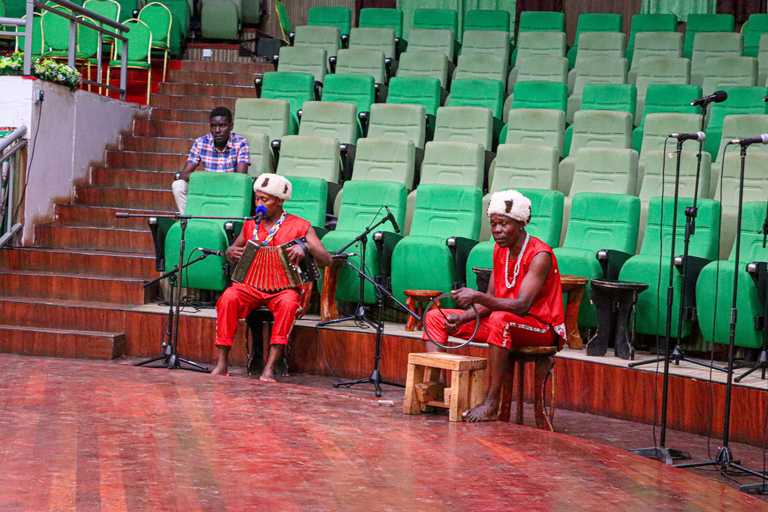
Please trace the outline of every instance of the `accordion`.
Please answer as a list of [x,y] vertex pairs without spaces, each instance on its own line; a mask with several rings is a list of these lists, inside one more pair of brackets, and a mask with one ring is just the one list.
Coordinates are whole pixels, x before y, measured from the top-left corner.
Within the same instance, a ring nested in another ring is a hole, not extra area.
[[[306,238],[302,237],[291,241],[279,246],[268,246],[249,240],[239,261],[232,274],[232,281],[248,285],[265,292],[275,292],[290,288],[294,288],[317,280],[320,276],[317,265],[306,247]],[[305,251],[306,256],[297,267],[292,265],[289,258],[289,249],[298,243]]]

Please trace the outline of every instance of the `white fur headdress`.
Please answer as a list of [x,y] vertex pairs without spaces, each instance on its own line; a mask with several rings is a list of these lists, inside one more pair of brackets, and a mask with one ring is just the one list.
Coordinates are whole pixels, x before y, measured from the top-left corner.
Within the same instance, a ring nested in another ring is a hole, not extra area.
[[292,194],[292,186],[290,181],[284,177],[273,173],[263,173],[256,178],[253,188],[254,192],[262,192],[277,198],[277,199],[285,201],[290,199]]
[[518,221],[526,224],[530,222],[531,218],[531,201],[516,190],[504,190],[492,194],[487,212],[487,215],[495,214],[504,215]]

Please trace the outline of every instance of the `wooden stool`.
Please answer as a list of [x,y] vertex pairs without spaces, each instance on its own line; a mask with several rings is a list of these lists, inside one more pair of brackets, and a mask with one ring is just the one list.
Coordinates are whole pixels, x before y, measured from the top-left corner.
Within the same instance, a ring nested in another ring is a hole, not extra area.
[[543,347],[534,346],[514,347],[510,350],[509,362],[512,366],[508,376],[502,384],[499,413],[498,420],[510,422],[511,410],[511,402],[513,398],[514,370],[514,365],[517,364],[517,408],[516,423],[523,425],[524,384],[525,364],[529,362],[535,362],[534,395],[534,412],[537,428],[545,430],[554,431],[552,423],[555,407],[553,382],[550,410],[545,411],[545,389],[548,378],[552,376],[557,350],[556,346]]
[[[443,293],[439,291],[429,290],[405,290],[404,293],[407,297],[406,306],[413,311],[419,316],[423,318],[424,311],[423,310],[425,304]],[[423,326],[423,321],[417,321],[412,315],[408,315],[408,319],[406,323],[405,330],[412,333],[415,329],[422,330]],[[436,304],[438,308],[440,305],[439,300]]]
[[[487,363],[487,359],[447,353],[435,352],[431,353],[409,353],[409,361],[403,413],[412,415],[421,413],[429,406],[449,409],[449,421],[462,421],[461,413],[466,410],[477,406],[482,402],[486,386],[485,382]],[[439,379],[441,369],[451,371],[451,386],[443,390],[444,397],[442,401],[438,400],[432,400],[429,393],[425,394],[419,385],[426,382],[431,384]]]

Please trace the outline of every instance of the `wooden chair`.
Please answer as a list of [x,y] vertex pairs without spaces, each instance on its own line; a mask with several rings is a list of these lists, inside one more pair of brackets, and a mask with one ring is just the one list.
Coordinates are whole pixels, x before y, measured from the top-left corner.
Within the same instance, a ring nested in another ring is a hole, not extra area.
[[555,408],[555,394],[554,383],[552,383],[550,409],[546,410],[545,398],[547,381],[553,376],[553,372],[557,350],[556,346],[541,347],[537,346],[529,346],[525,347],[512,347],[509,357],[509,362],[513,366],[508,377],[502,384],[499,413],[498,420],[510,422],[511,412],[511,403],[514,398],[513,389],[515,377],[514,365],[517,365],[517,402],[516,423],[522,425],[523,419],[525,364],[531,362],[535,363],[534,382],[534,414],[537,428],[545,430],[554,431],[552,422]]

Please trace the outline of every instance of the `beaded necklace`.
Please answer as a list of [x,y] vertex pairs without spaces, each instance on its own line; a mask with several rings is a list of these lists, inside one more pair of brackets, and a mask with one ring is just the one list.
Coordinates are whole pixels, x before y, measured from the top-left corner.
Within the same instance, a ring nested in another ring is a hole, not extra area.
[[524,253],[530,240],[530,234],[526,233],[526,237],[523,245],[518,255],[514,268],[513,274],[513,278],[511,284],[508,277],[509,265],[509,257],[512,248],[508,247],[506,258],[505,269],[505,284],[509,290],[515,286],[518,275],[519,275],[521,260]]
[[[264,241],[262,245],[268,245],[272,240],[281,226],[282,223],[287,216],[287,212],[283,211],[282,215],[268,233],[268,235]],[[257,225],[254,230],[254,233],[252,239],[258,242],[260,241],[258,233],[259,230]]]

